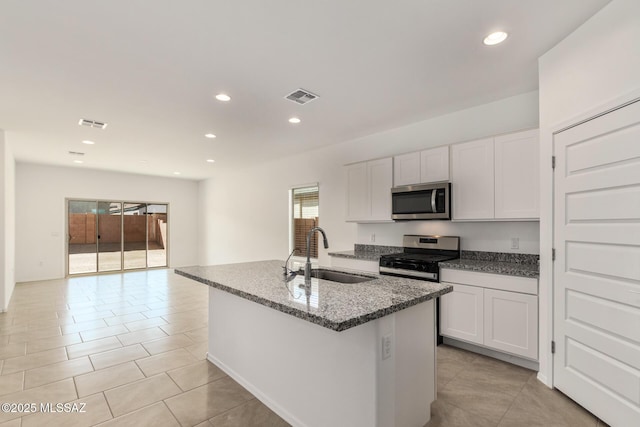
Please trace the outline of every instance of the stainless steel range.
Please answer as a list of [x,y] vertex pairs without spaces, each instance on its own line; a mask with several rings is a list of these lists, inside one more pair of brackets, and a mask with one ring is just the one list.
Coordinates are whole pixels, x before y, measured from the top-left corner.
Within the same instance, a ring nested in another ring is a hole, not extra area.
[[[403,235],[403,252],[380,256],[379,267],[380,274],[392,275],[435,282],[439,282],[440,273],[439,262],[460,258],[460,237],[449,236]],[[435,310],[437,334],[437,345],[442,344],[443,339],[440,333],[440,309],[439,298],[437,298]]]
[[379,267],[380,274],[394,275],[437,282],[439,281],[439,262],[460,258],[460,238],[451,236],[404,235],[403,240],[404,252],[385,255],[380,256]]

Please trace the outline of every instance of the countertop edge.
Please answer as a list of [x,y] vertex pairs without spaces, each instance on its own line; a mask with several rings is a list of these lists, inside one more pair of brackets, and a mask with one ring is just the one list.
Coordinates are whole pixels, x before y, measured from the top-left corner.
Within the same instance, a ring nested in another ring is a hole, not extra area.
[[444,288],[416,298],[412,300],[393,305],[367,314],[340,322],[336,322],[322,318],[294,308],[280,304],[258,296],[253,295],[219,283],[204,279],[204,278],[182,271],[178,268],[174,268],[174,272],[179,275],[248,300],[273,309],[278,311],[318,325],[334,331],[339,332],[355,327],[421,303],[436,298],[453,291],[452,285],[441,284]]

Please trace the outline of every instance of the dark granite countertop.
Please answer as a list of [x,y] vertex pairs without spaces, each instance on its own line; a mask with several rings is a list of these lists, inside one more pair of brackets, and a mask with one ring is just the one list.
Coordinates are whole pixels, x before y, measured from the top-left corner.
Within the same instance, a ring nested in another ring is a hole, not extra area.
[[194,266],[174,269],[178,274],[257,303],[336,331],[343,331],[453,291],[450,285],[384,275],[362,274],[374,278],[370,281],[354,284],[340,283],[319,279],[312,279],[311,295],[307,298],[304,287],[304,277],[298,276],[289,282],[284,281],[282,268],[284,261],[273,260],[213,266]]
[[381,255],[380,253],[366,252],[350,250],[351,251],[347,251],[331,252],[327,254],[330,256],[340,258],[356,259],[360,260],[375,261],[379,261]]
[[374,245],[354,244],[354,250],[333,252],[329,252],[328,255],[334,257],[374,261],[379,261],[381,255],[394,253],[403,252],[403,247],[390,246]]
[[458,259],[439,263],[440,268],[446,268],[507,275],[535,278],[539,277],[538,255],[526,254],[515,254],[488,252],[468,251],[462,251],[462,257]]

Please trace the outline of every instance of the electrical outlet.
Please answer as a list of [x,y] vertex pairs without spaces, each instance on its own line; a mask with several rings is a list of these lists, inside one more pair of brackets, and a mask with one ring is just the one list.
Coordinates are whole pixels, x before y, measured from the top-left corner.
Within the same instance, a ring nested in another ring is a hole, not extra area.
[[519,238],[517,237],[512,237],[511,240],[511,249],[519,249]]
[[371,243],[375,242],[375,233],[371,233],[373,234],[370,234],[370,242],[373,242]]
[[387,359],[391,357],[392,349],[391,335],[387,335],[382,337],[382,360]]

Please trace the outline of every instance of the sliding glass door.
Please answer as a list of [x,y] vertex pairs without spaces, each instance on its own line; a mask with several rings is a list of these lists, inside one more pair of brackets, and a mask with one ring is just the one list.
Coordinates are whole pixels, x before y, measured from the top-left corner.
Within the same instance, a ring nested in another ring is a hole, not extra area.
[[167,266],[167,244],[168,204],[151,204],[139,202],[68,200],[68,275],[128,270]]
[[97,241],[98,255],[98,272],[119,271],[122,269],[122,203],[108,201],[106,202],[98,202],[98,213],[97,217],[98,231]]
[[124,231],[123,235],[124,243],[124,269],[139,269],[147,267],[147,225],[146,204],[142,203],[124,203],[123,225]]
[[68,274],[74,274],[93,273],[97,272],[97,226],[96,221],[97,201],[68,201]]
[[167,212],[168,204],[149,204],[147,216],[148,220],[148,241],[147,262],[149,267],[162,267],[167,266]]

